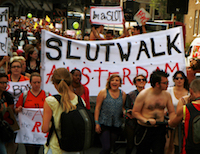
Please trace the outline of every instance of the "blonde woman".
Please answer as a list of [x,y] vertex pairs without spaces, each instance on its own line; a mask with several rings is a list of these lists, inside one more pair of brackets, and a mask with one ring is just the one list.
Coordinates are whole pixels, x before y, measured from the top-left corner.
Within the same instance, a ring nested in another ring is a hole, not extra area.
[[[61,113],[64,111],[68,112],[76,109],[76,105],[78,104],[78,97],[72,90],[71,92],[70,86],[72,82],[72,79],[70,74],[68,70],[64,68],[59,68],[54,71],[52,78],[52,81],[54,85],[54,86],[61,96],[61,99],[60,104],[55,97],[51,96],[47,97],[45,100],[43,108],[44,108],[43,119],[42,131],[45,133],[49,132],[50,128],[50,126],[52,115],[54,119],[55,128],[59,136],[61,135],[60,120]],[[77,154],[80,152],[66,152],[61,149],[60,148],[57,137],[55,133],[53,133],[48,147],[45,144],[44,153],[45,154]]]

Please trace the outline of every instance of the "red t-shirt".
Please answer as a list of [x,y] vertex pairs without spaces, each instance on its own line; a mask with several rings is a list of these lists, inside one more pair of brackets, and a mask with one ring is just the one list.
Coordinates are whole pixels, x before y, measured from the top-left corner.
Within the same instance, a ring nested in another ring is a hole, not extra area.
[[[24,108],[43,108],[44,100],[45,102],[46,95],[44,90],[40,90],[42,91],[36,96],[32,94],[30,90],[29,90],[27,94],[27,96],[24,104]],[[22,93],[19,98],[17,102],[16,107],[23,106],[23,93]],[[50,93],[49,95],[51,95]]]
[[83,97],[83,101],[84,100],[86,104],[86,107],[89,111],[90,107],[90,103],[89,90],[86,86],[83,85],[84,89],[84,92],[81,96],[82,99]]
[[[23,81],[29,80],[29,78],[23,75],[21,75],[18,81],[18,82]],[[11,74],[8,74],[8,81],[12,81],[11,78]]]

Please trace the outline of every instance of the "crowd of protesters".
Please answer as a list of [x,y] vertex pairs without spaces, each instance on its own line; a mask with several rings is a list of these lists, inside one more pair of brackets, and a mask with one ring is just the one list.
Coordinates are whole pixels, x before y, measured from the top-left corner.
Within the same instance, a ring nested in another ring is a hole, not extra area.
[[[128,147],[127,145],[126,154],[131,153],[135,145],[134,138],[138,122],[135,118],[139,119],[139,124],[140,130],[149,131],[149,130],[156,134],[160,127],[156,127],[155,131],[147,127],[154,127],[155,123],[155,119],[163,120],[164,116],[164,108],[168,107],[170,114],[170,119],[175,113],[173,108],[172,110],[172,103],[177,106],[179,97],[181,98],[185,95],[189,94],[188,85],[185,89],[184,84],[188,79],[190,84],[195,76],[193,73],[192,78],[187,79],[183,72],[178,72],[173,79],[176,85],[171,89],[175,90],[173,97],[177,98],[176,103],[171,100],[170,94],[166,91],[168,84],[167,74],[161,71],[156,71],[152,73],[150,81],[152,88],[143,91],[147,82],[146,76],[142,75],[136,76],[133,81],[137,90],[133,91],[133,88],[127,96],[119,87],[121,86],[121,79],[119,75],[112,75],[108,81],[105,89],[101,90],[97,98],[97,105],[95,109],[95,114],[96,132],[101,135],[99,136],[103,146],[101,153],[110,153],[114,148],[114,144],[120,134],[122,122],[118,117],[119,117],[122,110],[125,118],[127,139]],[[30,80],[32,87],[28,92],[28,97],[33,98],[39,100],[38,107],[42,108],[44,103],[44,99],[46,96],[45,91],[40,89],[41,83],[40,69],[41,55],[41,30],[45,29],[59,35],[72,39],[91,41],[100,40],[106,40],[117,39],[131,36],[146,33],[145,23],[142,23],[142,26],[135,26],[126,28],[124,20],[123,25],[123,31],[121,35],[114,35],[114,30],[104,30],[104,25],[91,25],[91,32],[83,36],[81,34],[70,35],[67,31],[62,31],[55,28],[55,24],[52,28],[49,22],[44,19],[42,22],[33,18],[21,19],[15,19],[9,18],[9,29],[8,33],[11,39],[12,46],[8,56],[1,57],[0,65],[0,94],[4,92],[8,81],[17,82]],[[150,153],[150,151],[158,151],[164,154],[164,146],[172,147],[170,153],[174,152],[173,141],[174,137],[171,136],[170,145],[165,145],[165,138],[164,127],[162,126],[161,136],[155,135],[157,138],[156,142],[147,139],[154,136],[148,132],[146,132],[146,137],[142,135],[144,137],[137,153],[143,153],[143,151]],[[86,108],[90,110],[89,93],[89,89],[81,84],[81,70],[75,69],[71,71],[72,77],[72,82],[70,88],[69,86],[70,91],[82,97],[86,104]],[[15,115],[22,111],[22,107],[34,107],[32,103],[23,105],[23,93],[19,97],[20,99],[15,102],[13,101],[9,104],[15,113]],[[13,140],[5,144],[0,141],[0,147],[2,149],[2,154],[15,154],[17,147]],[[26,149],[29,154],[34,153],[38,153],[40,146],[36,145],[25,145]],[[188,68],[190,75],[198,69],[199,65],[193,61],[191,61],[191,67]],[[160,119],[158,116],[152,121],[151,113],[147,114],[150,110],[155,112],[159,109]],[[28,33],[32,33],[35,38],[31,43],[28,37]],[[160,142],[162,149],[157,149],[152,145]],[[161,102],[157,103],[158,95],[154,92],[158,92],[160,97],[164,98]],[[152,97],[154,104],[152,105],[150,101],[145,100],[147,96]],[[24,41],[23,47],[19,49],[20,41]],[[117,109],[110,108],[113,104]],[[143,146],[148,146],[149,147],[143,150]],[[181,87],[184,92],[179,93]],[[112,120],[116,118],[116,119],[114,125]],[[117,100],[118,106],[116,107],[115,104]],[[141,107],[140,102],[145,106]],[[148,102],[148,107],[144,105]],[[101,111],[106,111],[107,115]],[[174,135],[174,130],[170,132]],[[114,114],[117,110],[118,115]],[[133,108],[135,101],[136,103],[135,107]],[[38,94],[42,94],[41,98]],[[128,103],[127,97],[130,99]],[[0,113],[4,110],[0,109]],[[144,109],[146,113],[142,113]],[[173,122],[172,125],[176,126]],[[15,103],[16,107],[13,107]],[[194,90],[194,85],[192,87]]]

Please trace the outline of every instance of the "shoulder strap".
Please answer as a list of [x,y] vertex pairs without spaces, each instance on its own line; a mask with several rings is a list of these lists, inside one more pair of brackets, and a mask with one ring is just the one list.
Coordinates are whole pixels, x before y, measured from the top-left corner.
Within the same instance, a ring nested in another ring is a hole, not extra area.
[[27,97],[28,91],[24,91],[23,94],[23,104],[22,106],[23,108]]
[[78,102],[81,106],[85,107],[82,100],[80,96],[77,95],[78,99]]
[[55,128],[54,119],[52,115],[51,122],[52,120],[52,125],[49,132],[47,139],[46,147],[47,146],[48,146],[52,135],[54,130],[55,132],[60,146],[60,139],[57,132]]
[[[48,146],[52,135],[54,130],[58,139],[59,144],[60,146],[60,140],[57,132],[55,128],[54,120],[53,115],[51,119],[52,125],[50,129],[49,134],[47,138],[47,141],[46,146]],[[53,95],[57,100],[60,104],[60,102],[61,96],[58,94],[54,95]]]
[[55,95],[53,95],[57,100],[60,104],[61,96],[62,95],[57,94]]
[[192,103],[188,103],[187,105],[186,103],[186,108],[187,106],[189,113],[190,111],[190,114],[194,112],[194,111],[198,111],[194,106]]

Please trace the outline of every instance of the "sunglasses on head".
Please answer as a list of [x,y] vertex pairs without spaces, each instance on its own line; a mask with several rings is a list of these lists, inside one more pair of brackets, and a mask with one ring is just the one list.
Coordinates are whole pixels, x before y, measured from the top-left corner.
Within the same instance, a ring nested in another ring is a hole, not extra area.
[[181,79],[179,80],[183,80],[183,77],[177,77],[174,79],[178,80]]
[[141,82],[142,81],[146,81],[146,79],[137,79],[135,80]]

